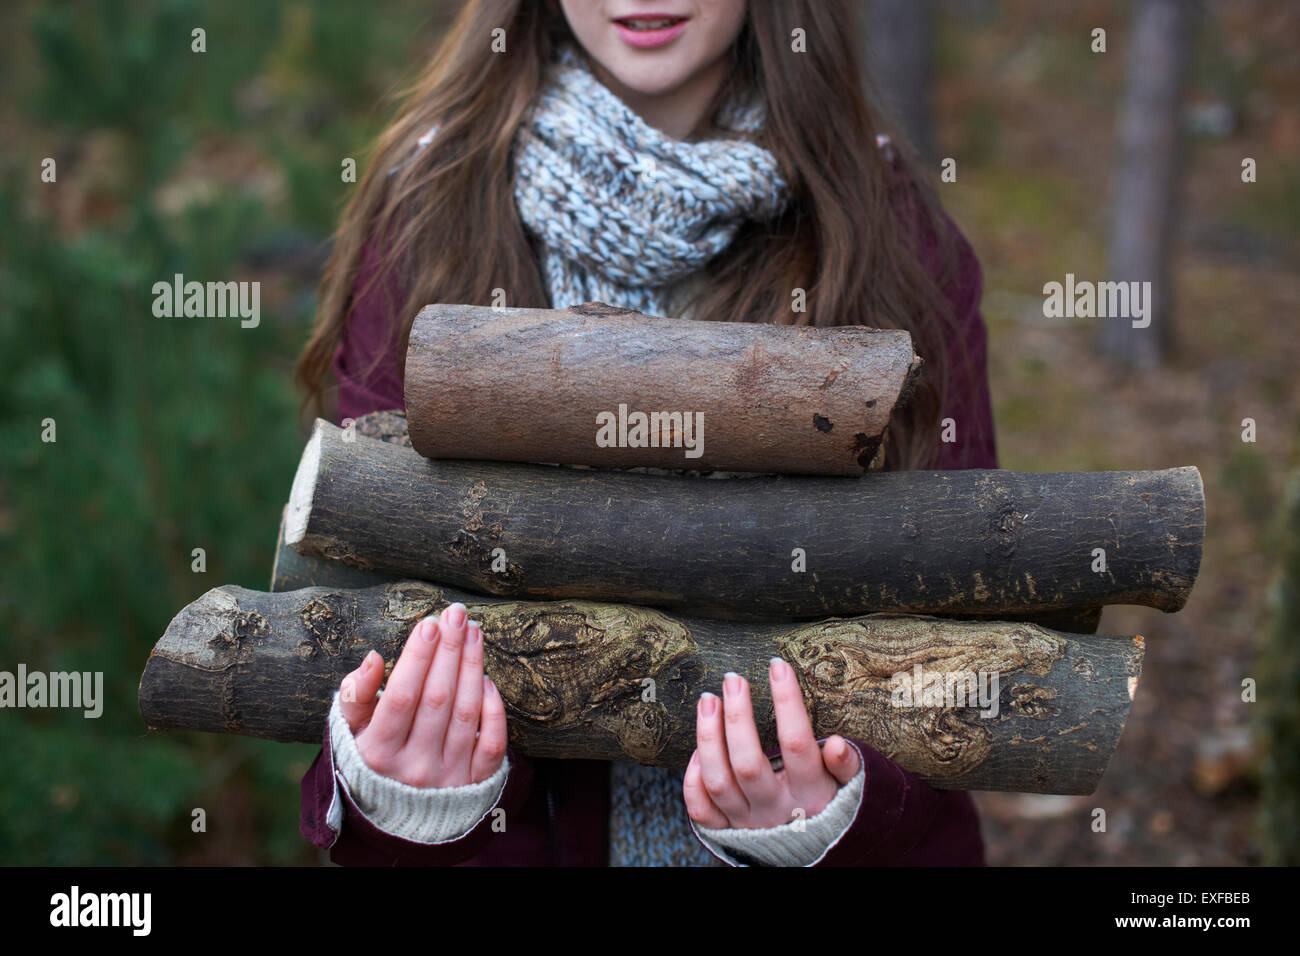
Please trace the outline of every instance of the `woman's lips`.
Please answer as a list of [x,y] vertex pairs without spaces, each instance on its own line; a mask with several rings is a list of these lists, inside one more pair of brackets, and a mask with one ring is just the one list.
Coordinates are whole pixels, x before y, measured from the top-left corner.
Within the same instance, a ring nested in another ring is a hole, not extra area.
[[614,23],[623,39],[630,45],[639,48],[652,48],[664,45],[677,38],[684,30],[688,22],[688,18],[668,16],[640,16],[616,19]]

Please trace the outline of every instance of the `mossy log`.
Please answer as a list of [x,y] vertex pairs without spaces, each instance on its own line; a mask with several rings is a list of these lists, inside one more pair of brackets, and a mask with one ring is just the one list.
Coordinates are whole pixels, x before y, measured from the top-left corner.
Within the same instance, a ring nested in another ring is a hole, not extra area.
[[[725,671],[749,676],[763,744],[775,745],[775,724],[765,675],[769,658],[780,655],[795,668],[818,736],[838,733],[862,740],[938,787],[1086,794],[1094,789],[1120,737],[1139,677],[1143,639],[1070,635],[1023,623],[957,621],[885,614],[804,624],[752,624],[671,616],[651,609],[577,601],[537,603],[492,599],[409,580],[360,590],[316,588],[274,594],[224,586],[210,591],[178,613],[149,657],[139,688],[140,711],[149,728],[235,733],[284,741],[320,741],[333,691],[370,648],[377,648],[391,665],[416,622],[459,599],[485,631],[485,667],[506,700],[511,743],[526,754],[551,758],[634,759],[647,764],[683,767],[694,747],[694,708],[700,692],[718,691]],[[986,698],[930,700],[928,706],[894,706],[904,684],[919,694],[937,680],[976,679]]]
[[907,399],[921,362],[906,331],[850,327],[820,328],[662,318],[597,302],[562,310],[438,304],[425,307],[414,320],[406,352],[405,400],[413,447],[427,457],[639,467],[714,469],[745,472],[861,475],[876,463],[894,406]]
[[1199,568],[1204,530],[1204,493],[1195,467],[1158,471],[1033,474],[994,470],[881,472],[860,479],[776,475],[716,479],[492,462],[432,461],[396,444],[359,438],[346,442],[339,428],[318,419],[295,478],[285,525],[285,541],[304,554],[335,559],[358,568],[510,598],[612,600],[715,617],[761,620],[814,619],[879,612],[971,614],[1003,618],[1073,608],[1136,603],[1174,612],[1184,606]]

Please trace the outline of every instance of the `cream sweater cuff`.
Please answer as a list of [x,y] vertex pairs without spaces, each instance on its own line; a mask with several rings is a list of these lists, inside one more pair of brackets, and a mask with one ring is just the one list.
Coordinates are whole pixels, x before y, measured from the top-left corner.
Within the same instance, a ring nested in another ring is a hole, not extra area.
[[329,716],[332,755],[336,772],[340,775],[353,801],[370,822],[383,831],[413,842],[431,844],[448,842],[462,837],[475,827],[497,804],[504,789],[509,770],[509,757],[505,758],[497,772],[484,781],[459,787],[417,788],[377,773],[364,762],[340,706],[336,690]]
[[809,866],[819,861],[850,827],[856,817],[865,787],[865,761],[858,774],[848,783],[840,787],[832,801],[816,816],[774,827],[759,829],[711,829],[690,823],[707,848],[733,865],[743,865],[728,851],[736,851],[764,866]]

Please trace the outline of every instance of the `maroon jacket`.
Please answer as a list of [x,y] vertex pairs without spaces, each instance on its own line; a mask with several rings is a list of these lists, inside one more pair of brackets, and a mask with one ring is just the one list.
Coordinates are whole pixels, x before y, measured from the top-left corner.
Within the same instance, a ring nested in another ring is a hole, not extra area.
[[[328,849],[334,863],[368,865],[608,865],[609,763],[596,761],[532,759],[510,749],[511,770],[498,806],[505,810],[506,829],[494,833],[490,814],[461,839],[435,844],[419,844],[386,834],[364,817],[335,776],[327,724],[323,748],[302,781],[301,832],[314,845]],[[967,792],[936,790],[859,740],[854,740],[866,763],[865,791],[851,826],[816,865],[983,865],[983,846],[975,806]],[[960,320],[960,338],[950,349],[953,362],[946,415],[956,420],[958,441],[941,446],[940,469],[998,468],[986,367],[986,331],[979,309],[982,287],[982,271],[968,243],[946,217],[960,250],[960,268],[946,290]],[[388,304],[402,302],[401,289],[362,295],[334,359],[339,385],[339,420],[379,410],[404,408],[402,381],[392,349],[393,328],[399,320]],[[363,289],[377,267],[373,242],[365,256],[355,289]],[[934,263],[934,236],[926,233],[928,256]]]

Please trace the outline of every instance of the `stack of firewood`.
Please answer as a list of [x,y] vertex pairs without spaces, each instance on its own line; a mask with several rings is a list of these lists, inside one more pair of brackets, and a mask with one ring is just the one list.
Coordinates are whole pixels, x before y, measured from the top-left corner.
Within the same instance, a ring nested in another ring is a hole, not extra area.
[[776,654],[795,667],[818,736],[836,733],[863,740],[938,787],[1062,793],[1093,792],[1123,730],[1142,666],[1143,638],[1095,635],[1104,604],[1140,604],[1175,612],[1185,604],[1200,565],[1205,501],[1199,472],[1190,466],[1160,471],[1030,474],[1002,471],[882,472],[891,415],[913,387],[920,362],[906,332],[857,328],[776,327],[657,318],[595,304],[562,311],[429,306],[412,326],[406,369],[406,413],[380,413],[343,428],[317,420],[285,508],[270,594],[219,586],[178,613],[150,657],[140,685],[140,708],[149,727],[239,733],[286,741],[319,741],[333,691],[372,646],[391,664],[417,620],[461,600],[484,631],[486,669],[505,698],[512,744],[528,755],[684,765],[694,748],[694,702],[729,670],[750,676],[763,743],[775,745],[775,725],[763,673]]

